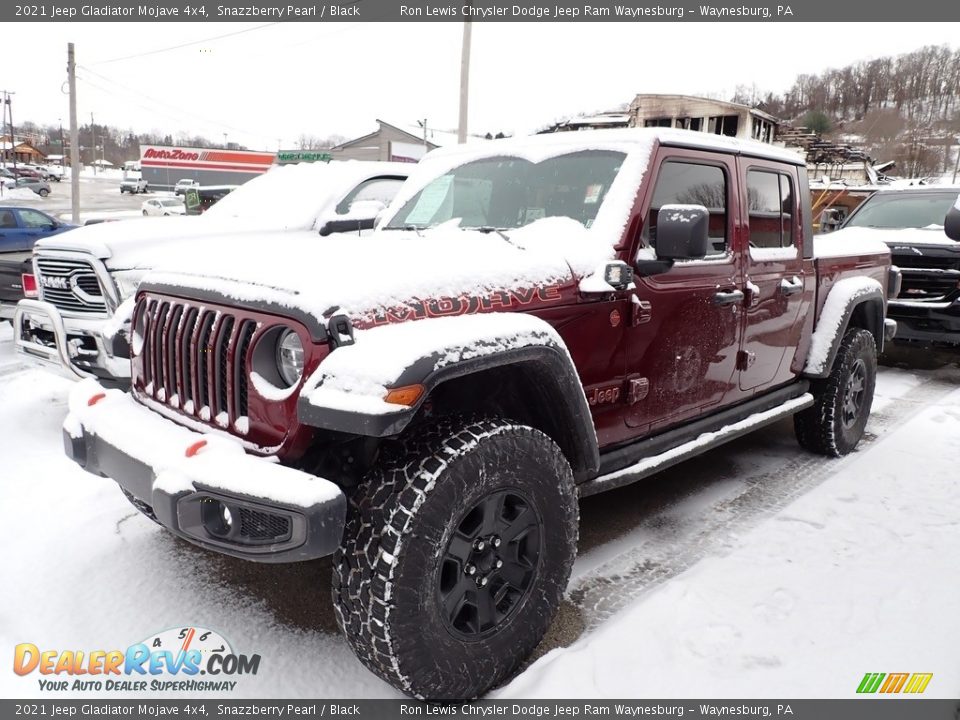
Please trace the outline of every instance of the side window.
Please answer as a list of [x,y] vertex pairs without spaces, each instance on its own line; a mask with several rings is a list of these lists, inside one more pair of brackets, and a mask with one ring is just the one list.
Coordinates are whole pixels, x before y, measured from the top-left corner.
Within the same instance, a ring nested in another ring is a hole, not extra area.
[[668,204],[703,205],[709,212],[709,233],[712,256],[725,253],[728,245],[727,228],[727,216],[728,198],[726,173],[722,167],[691,162],[667,161],[661,165],[642,236],[646,245],[656,248],[656,226],[659,209]]
[[345,215],[349,210],[351,203],[358,201],[379,201],[388,206],[403,183],[404,179],[394,178],[373,178],[362,182],[344,197],[336,207],[336,213]]
[[52,227],[53,221],[44,214],[34,210],[26,209],[21,209],[19,212],[22,223],[25,227],[34,228],[43,228]]
[[774,248],[791,247],[793,243],[793,229],[795,198],[791,178],[786,174],[762,170],[750,170],[747,174],[747,193],[749,217],[749,230],[750,246],[754,248]]

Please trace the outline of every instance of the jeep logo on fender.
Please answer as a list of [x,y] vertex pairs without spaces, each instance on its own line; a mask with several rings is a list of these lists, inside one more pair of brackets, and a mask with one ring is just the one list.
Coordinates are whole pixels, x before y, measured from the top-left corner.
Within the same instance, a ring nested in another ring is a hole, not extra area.
[[68,277],[40,275],[40,283],[44,288],[66,290],[70,289],[70,283]]

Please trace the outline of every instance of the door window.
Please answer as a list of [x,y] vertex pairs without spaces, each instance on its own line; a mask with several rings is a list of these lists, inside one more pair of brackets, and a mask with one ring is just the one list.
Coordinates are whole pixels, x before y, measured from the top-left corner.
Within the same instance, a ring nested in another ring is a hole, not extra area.
[[728,205],[728,195],[726,173],[722,167],[691,162],[668,161],[661,165],[643,233],[644,243],[656,249],[656,227],[659,210],[665,205],[676,204],[705,206],[709,213],[709,234],[710,244],[709,255],[721,255],[726,252],[728,245],[727,211]]
[[51,218],[44,214],[38,211],[30,209],[21,209],[19,212],[22,223],[25,227],[36,229],[47,229],[52,228],[54,224]]
[[794,193],[791,179],[787,174],[758,170],[750,170],[747,174],[747,196],[748,202],[750,247],[755,248],[788,248],[793,246]]

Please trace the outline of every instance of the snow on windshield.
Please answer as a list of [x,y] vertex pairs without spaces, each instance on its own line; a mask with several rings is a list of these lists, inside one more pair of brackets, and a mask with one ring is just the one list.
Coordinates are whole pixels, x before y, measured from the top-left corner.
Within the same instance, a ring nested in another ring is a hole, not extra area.
[[512,229],[521,227],[545,218],[570,218],[590,228],[626,156],[622,151],[586,150],[548,158],[538,163],[523,158],[506,156],[483,158],[466,163],[434,179],[406,203],[388,224],[387,228],[430,227],[459,218],[461,227]]

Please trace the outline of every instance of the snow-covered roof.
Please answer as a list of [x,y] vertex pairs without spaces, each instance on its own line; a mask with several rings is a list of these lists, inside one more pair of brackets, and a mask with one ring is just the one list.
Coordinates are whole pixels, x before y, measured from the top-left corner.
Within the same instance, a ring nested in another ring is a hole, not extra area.
[[554,150],[562,153],[594,149],[620,150],[628,153],[640,146],[648,146],[653,140],[663,144],[724,151],[804,165],[805,160],[802,154],[792,150],[750,140],[746,140],[693,131],[667,128],[630,128],[619,129],[590,130],[565,133],[552,133],[508,138],[476,144],[448,146],[431,152],[429,157],[454,156],[465,158],[474,157],[478,158],[509,154],[527,155],[531,153],[547,156]]

